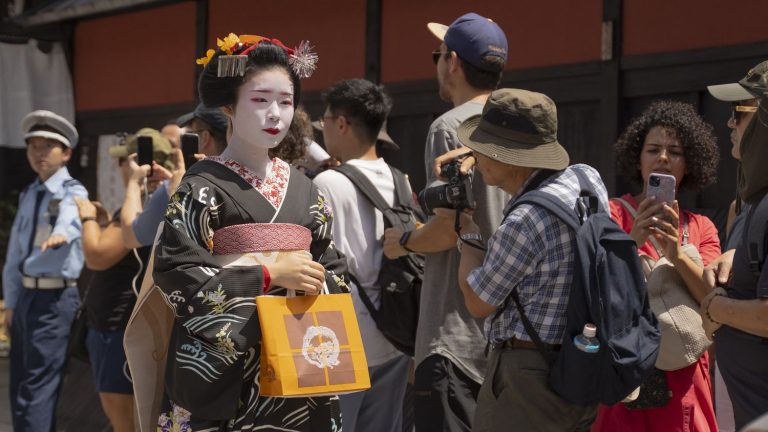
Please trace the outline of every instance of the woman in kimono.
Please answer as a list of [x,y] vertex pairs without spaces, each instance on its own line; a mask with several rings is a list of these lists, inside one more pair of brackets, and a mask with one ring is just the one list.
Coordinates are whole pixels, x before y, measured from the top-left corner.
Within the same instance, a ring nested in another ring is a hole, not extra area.
[[[253,36],[231,35],[219,43],[220,49],[197,62],[205,66],[197,86],[202,102],[209,107],[221,107],[231,121],[227,149],[219,157],[210,157],[191,166],[169,203],[162,233],[156,248],[154,280],[175,312],[175,323],[169,346],[164,401],[157,430],[230,431],[253,430],[307,431],[336,431],[342,429],[337,397],[277,398],[260,395],[259,378],[261,332],[254,298],[269,291],[269,295],[286,295],[286,289],[316,295],[326,281],[332,291],[345,284],[340,278],[346,271],[343,258],[335,250],[331,237],[331,211],[325,200],[308,178],[279,158],[270,158],[269,151],[279,145],[289,129],[300,92],[299,77],[310,74],[316,59],[303,45],[297,50],[287,49],[280,41]],[[292,253],[270,265],[226,268],[219,265],[213,255],[213,232],[223,227],[248,223],[289,223],[304,226],[312,232],[310,254]]]

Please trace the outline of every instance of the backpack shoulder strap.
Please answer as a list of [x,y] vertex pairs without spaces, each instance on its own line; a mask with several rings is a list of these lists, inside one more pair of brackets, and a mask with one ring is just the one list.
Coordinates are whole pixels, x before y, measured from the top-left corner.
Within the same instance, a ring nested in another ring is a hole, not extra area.
[[747,217],[745,233],[748,257],[751,270],[757,277],[762,270],[766,255],[766,246],[765,237],[768,224],[768,195],[765,195],[750,211]]
[[523,204],[530,204],[544,208],[566,224],[576,232],[582,224],[575,210],[567,207],[567,205],[557,198],[550,194],[535,190],[525,194],[518,199],[512,209],[508,211],[505,217],[515,208]]
[[393,177],[395,192],[395,197],[398,204],[403,207],[410,208],[413,206],[413,202],[412,197],[409,193],[410,189],[406,175],[394,166],[388,165],[392,173]]
[[353,184],[366,198],[374,207],[383,212],[391,208],[368,178],[358,169],[348,164],[343,164],[332,169],[341,173],[347,177]]

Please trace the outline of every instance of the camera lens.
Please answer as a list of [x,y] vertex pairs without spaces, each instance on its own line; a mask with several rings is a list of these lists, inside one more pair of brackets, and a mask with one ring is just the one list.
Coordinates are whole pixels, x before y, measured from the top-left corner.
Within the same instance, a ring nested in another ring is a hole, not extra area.
[[449,198],[448,189],[451,185],[441,185],[422,190],[418,196],[420,205],[425,213],[430,215],[434,214],[433,208],[453,208],[452,202]]
[[651,176],[649,180],[649,183],[650,185],[655,187],[660,185],[660,180],[659,178],[655,176]]

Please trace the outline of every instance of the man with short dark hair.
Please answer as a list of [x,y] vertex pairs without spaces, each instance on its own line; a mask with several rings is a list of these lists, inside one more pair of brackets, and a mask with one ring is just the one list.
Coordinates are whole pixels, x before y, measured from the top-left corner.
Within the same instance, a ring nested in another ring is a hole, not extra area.
[[[456,272],[459,264],[459,255],[455,248],[457,237],[451,220],[432,218],[421,228],[408,234],[396,229],[386,230],[385,253],[391,258],[404,255],[408,250],[425,253],[425,268],[415,355],[416,370],[414,388],[417,431],[471,431],[477,396],[486,369],[485,344],[480,320],[473,318],[467,310],[457,286]],[[462,147],[456,136],[456,129],[466,118],[480,113],[488,95],[498,86],[507,57],[507,40],[499,26],[491,20],[474,13],[469,13],[460,17],[449,26],[430,22],[427,27],[440,42],[439,48],[433,52],[441,98],[452,103],[454,108],[440,116],[430,125],[425,151],[427,186],[444,184],[433,171],[433,161],[442,154]],[[486,238],[498,224],[507,195],[499,189],[486,186],[481,175],[474,173],[473,192],[478,204],[474,214]]]
[[[382,288],[377,281],[381,267],[383,250],[384,217],[346,175],[334,170],[326,170],[315,177],[314,181],[329,201],[334,211],[333,237],[337,248],[345,255],[353,282],[350,286],[363,339],[371,381],[370,390],[340,396],[341,406],[345,430],[393,432],[402,432],[402,409],[410,362],[410,358],[397,350],[378,329],[370,313],[361,298],[360,290],[364,290],[377,308]],[[323,98],[326,108],[320,123],[326,148],[331,155],[366,178],[389,205],[393,206],[397,198],[393,169],[377,154],[376,145],[377,137],[391,106],[391,101],[381,87],[361,78],[336,83],[324,92]],[[408,186],[407,196],[413,196]]]
[[[489,359],[490,365],[478,398],[474,430],[478,432],[513,431],[588,431],[596,416],[597,404],[584,406],[571,403],[554,392],[548,382],[549,365],[529,334],[516,306],[518,300],[534,330],[551,351],[558,351],[565,333],[566,313],[574,272],[576,252],[576,233],[568,224],[544,207],[525,203],[516,206],[515,202],[527,192],[536,190],[564,203],[567,208],[574,208],[583,190],[588,189],[599,201],[598,209],[607,213],[608,205],[607,192],[597,171],[586,165],[569,165],[569,155],[557,140],[557,116],[554,102],[543,94],[516,89],[498,89],[491,94],[481,114],[465,120],[458,130],[458,139],[475,153],[478,169],[487,183],[500,188],[512,196],[505,208],[503,221],[487,242],[487,253],[482,248],[485,237],[469,213],[462,213],[461,232],[457,246],[460,253],[459,284],[469,312],[478,317],[490,317],[485,324],[486,336],[492,347]],[[451,218],[453,213],[438,209],[440,216]]]

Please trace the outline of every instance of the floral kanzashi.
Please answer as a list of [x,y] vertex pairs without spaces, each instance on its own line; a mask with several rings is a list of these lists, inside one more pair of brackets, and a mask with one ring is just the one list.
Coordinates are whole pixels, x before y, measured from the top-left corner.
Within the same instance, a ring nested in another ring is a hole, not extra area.
[[205,66],[210,62],[216,51],[212,49],[208,49],[210,50],[207,50],[206,55],[205,57],[202,57],[196,60],[196,63],[199,65]]
[[231,33],[223,39],[217,39],[217,47],[228,55],[232,55],[235,47],[237,47],[240,42],[239,37],[233,33]]

